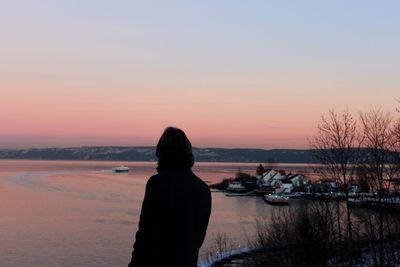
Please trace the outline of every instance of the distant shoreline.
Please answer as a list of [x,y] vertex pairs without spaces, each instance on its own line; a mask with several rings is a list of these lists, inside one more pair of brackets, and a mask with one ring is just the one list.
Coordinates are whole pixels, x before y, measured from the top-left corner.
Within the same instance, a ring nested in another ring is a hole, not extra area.
[[[0,149],[0,159],[38,160],[67,160],[90,161],[123,161],[146,162],[156,161],[155,153],[156,147],[114,147],[86,147],[64,148],[43,148],[21,149]],[[264,149],[246,148],[200,148],[194,147],[193,151],[196,162],[217,162],[221,163],[226,162],[238,163],[236,162],[247,163],[268,163],[273,164],[278,163],[297,163],[301,164],[310,163],[316,163],[310,150],[302,149],[272,149],[268,150]]]

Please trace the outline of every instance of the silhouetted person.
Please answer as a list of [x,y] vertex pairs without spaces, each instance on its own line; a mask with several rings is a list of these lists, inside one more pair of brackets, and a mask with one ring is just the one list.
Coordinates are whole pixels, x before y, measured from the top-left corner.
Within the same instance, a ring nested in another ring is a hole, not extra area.
[[211,195],[209,187],[191,171],[194,161],[191,144],[183,131],[176,128],[169,127],[164,131],[157,145],[156,154],[158,161],[158,174],[153,176],[148,180],[140,217],[139,228],[136,234],[136,240],[133,246],[132,259],[128,267],[161,267],[165,266],[178,267],[192,267],[197,266],[198,254],[205,237],[211,211]]

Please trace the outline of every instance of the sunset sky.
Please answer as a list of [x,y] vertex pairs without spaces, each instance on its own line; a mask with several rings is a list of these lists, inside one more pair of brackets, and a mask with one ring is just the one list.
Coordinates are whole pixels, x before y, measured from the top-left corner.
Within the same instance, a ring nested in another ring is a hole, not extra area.
[[374,107],[392,111],[400,94],[400,1],[263,1],[214,0],[204,1],[108,1],[94,0],[22,1],[0,1],[0,148],[59,147],[90,145],[154,145],[165,127],[170,125],[184,128],[195,147],[307,148],[307,136],[313,134],[321,116],[331,109],[341,110],[347,108],[354,113]]

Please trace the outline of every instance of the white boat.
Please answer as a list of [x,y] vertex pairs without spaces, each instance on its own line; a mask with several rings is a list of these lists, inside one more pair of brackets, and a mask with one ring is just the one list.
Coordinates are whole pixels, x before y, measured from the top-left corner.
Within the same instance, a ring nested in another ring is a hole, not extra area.
[[243,186],[241,182],[237,181],[232,181],[234,182],[229,182],[228,187],[226,189],[227,191],[236,192],[242,192],[246,190],[246,187]]
[[289,203],[289,197],[276,194],[269,194],[264,196],[264,200],[268,203],[274,205],[288,205]]
[[113,170],[113,172],[119,172],[117,173],[124,172],[129,172],[130,168],[129,170],[129,167],[123,166],[118,166],[120,167],[115,167],[111,170]]

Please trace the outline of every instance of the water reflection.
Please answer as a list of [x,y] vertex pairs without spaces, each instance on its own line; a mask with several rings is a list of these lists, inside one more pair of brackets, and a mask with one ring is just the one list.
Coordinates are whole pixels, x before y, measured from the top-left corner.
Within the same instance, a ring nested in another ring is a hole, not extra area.
[[[3,239],[0,243],[0,267],[35,266],[126,266],[129,260],[134,234],[136,230],[146,181],[155,171],[156,164],[152,162],[100,162],[58,161],[22,161],[0,160],[0,235]],[[255,216],[269,217],[274,208],[264,203],[261,198],[249,197],[227,197],[222,193],[213,191],[213,208],[208,233],[201,251],[202,255],[213,248],[213,237],[219,233],[226,233],[236,243],[246,245],[248,240],[254,233]],[[257,164],[219,163],[197,163],[194,170],[205,181],[215,182],[234,175],[240,167],[243,172],[254,173]],[[116,174],[111,172],[111,167],[122,165],[130,167],[132,171],[128,173]],[[305,165],[291,167],[306,168]]]

